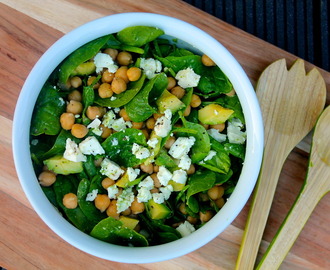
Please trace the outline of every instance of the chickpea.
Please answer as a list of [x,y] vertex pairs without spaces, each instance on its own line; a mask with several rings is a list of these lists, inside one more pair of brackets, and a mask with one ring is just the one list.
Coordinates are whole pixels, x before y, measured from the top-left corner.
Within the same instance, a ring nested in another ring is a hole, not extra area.
[[150,132],[146,129],[141,129],[141,131],[146,138],[148,140],[150,136],[149,133]]
[[96,167],[100,167],[103,160],[103,158],[101,157],[99,158],[95,160],[94,159],[94,164]]
[[173,145],[176,140],[174,136],[170,136],[172,137],[169,137],[164,146],[165,146],[166,149],[170,149],[172,145]]
[[141,129],[143,126],[144,122],[132,122],[132,128],[139,129]]
[[86,111],[86,116],[91,120],[93,120],[99,117],[102,117],[103,116],[105,112],[104,108],[96,106],[88,106],[87,110]]
[[185,117],[189,115],[191,111],[191,107],[189,104],[184,111],[183,114]]
[[206,55],[204,54],[202,57],[202,61],[203,65],[208,66],[214,66],[216,65],[213,60]]
[[198,107],[199,105],[200,107],[201,101],[201,100],[199,96],[195,94],[193,94],[191,99],[190,106],[194,108]]
[[153,164],[149,163],[148,165],[142,164],[140,165],[140,169],[144,172],[150,174],[152,174],[154,172],[154,168]]
[[131,214],[132,212],[130,207],[125,210],[121,212],[122,215],[127,216]]
[[102,124],[101,123],[100,127],[102,130],[101,138],[105,138],[104,139],[108,137],[112,134],[112,129],[107,127]]
[[209,199],[208,195],[203,193],[199,193],[198,195],[200,200],[204,202],[209,201]]
[[127,66],[132,63],[132,57],[131,53],[125,51],[121,51],[117,56],[116,61],[117,61],[119,65],[123,66]]
[[88,131],[87,127],[81,124],[74,124],[71,129],[71,134],[77,138],[82,138],[86,136],[88,132]]
[[116,206],[117,200],[111,200],[109,207],[107,208],[106,213],[107,215],[112,217],[116,219],[119,219],[119,213],[117,213],[117,204]]
[[175,86],[175,87],[171,89],[171,93],[177,97],[179,99],[183,99],[181,98],[185,95],[185,91],[182,87],[178,86]]
[[78,205],[78,200],[76,194],[72,193],[68,193],[66,194],[65,194],[62,200],[63,205],[67,208],[70,209],[75,209]]
[[203,126],[205,129],[209,129],[209,125],[208,124],[204,124],[200,122],[198,123]]
[[186,215],[187,213],[186,207],[185,203],[181,203],[179,206],[179,210],[182,214]]
[[110,72],[107,70],[106,70],[102,73],[102,77],[101,79],[103,83],[111,83],[115,75],[115,74]]
[[73,113],[62,113],[60,117],[60,123],[62,128],[66,130],[70,130],[75,122],[75,117]]
[[108,177],[107,177],[103,179],[101,183],[102,187],[105,189],[106,189],[111,186],[115,184],[115,181]]
[[155,173],[159,172],[159,166],[155,165],[154,166],[153,170]]
[[154,119],[156,120],[161,117],[165,115],[164,114],[156,113],[154,113],[153,116]]
[[205,211],[205,213],[201,212],[199,212],[199,217],[202,223],[204,223],[210,220],[213,216],[213,212],[209,210]]
[[210,125],[209,128],[217,129],[220,133],[221,132],[225,129],[225,124],[224,123],[220,123],[222,124]]
[[111,87],[112,85],[112,91],[117,94],[119,94],[125,91],[127,88],[126,82],[120,77],[115,77],[112,82]]
[[105,53],[111,56],[112,59],[115,60],[118,54],[118,50],[116,49],[108,48],[104,50],[103,53]]
[[136,197],[135,196],[134,200],[131,205],[131,211],[133,214],[137,214],[142,213],[145,209],[145,207],[144,203],[140,202],[138,202]]
[[125,108],[124,108],[119,111],[119,115],[126,121],[131,121],[129,117]]
[[95,207],[101,211],[102,212],[103,212],[107,209],[110,204],[110,198],[105,194],[98,194],[94,201]]
[[192,164],[191,164],[187,172],[188,175],[191,175],[195,173],[195,166]]
[[66,112],[76,114],[80,114],[83,110],[83,106],[81,102],[73,100],[69,100],[71,101],[67,104],[66,111]]
[[237,92],[233,89],[228,93],[226,93],[226,95],[231,97],[235,95],[236,93]]
[[[92,84],[95,80],[97,77],[93,76],[91,76],[87,79],[87,83],[88,87],[89,85],[93,85]],[[98,82],[94,84],[93,89],[97,89],[98,88],[100,84]]]
[[141,73],[142,73],[140,68],[136,67],[132,67],[127,70],[127,76],[130,82],[131,81],[136,81],[141,77]]
[[71,83],[70,79],[68,79],[65,84],[65,85],[62,86],[66,89],[70,89],[71,87]]
[[154,188],[150,190],[151,195],[152,194],[155,193],[159,193],[159,189],[158,188]]
[[123,79],[126,83],[126,85],[129,81],[127,74],[128,67],[126,66],[122,66],[118,68],[115,74],[115,77],[118,77]]
[[196,217],[188,216],[187,219],[188,222],[192,224],[196,224],[198,221],[198,219]]
[[56,180],[56,174],[50,171],[44,171],[39,174],[38,178],[40,185],[45,186],[43,187],[48,187],[52,185]]
[[82,101],[82,95],[78,90],[74,90],[68,95],[68,99],[69,101],[74,100],[80,102]]
[[210,188],[207,193],[209,197],[213,200],[216,200],[222,197],[224,193],[224,188],[221,186],[215,186],[211,188]]
[[171,90],[174,86],[175,88],[176,82],[176,80],[172,77],[167,77],[168,81],[167,90]]
[[219,209],[222,208],[225,203],[225,202],[224,198],[220,197],[222,198],[217,199],[215,202],[216,205]]
[[154,173],[149,176],[153,179],[154,183],[154,186],[157,188],[161,187],[161,184],[158,178],[156,173]]
[[102,83],[98,89],[99,96],[102,98],[110,98],[113,94],[113,90],[112,92],[111,85],[108,83]]
[[70,81],[71,85],[73,88],[77,88],[81,86],[82,85],[82,81],[80,77],[76,76],[75,76],[71,78]]
[[151,118],[149,118],[146,122],[146,126],[147,128],[152,130],[153,129],[154,129],[156,121],[155,120],[152,116]]

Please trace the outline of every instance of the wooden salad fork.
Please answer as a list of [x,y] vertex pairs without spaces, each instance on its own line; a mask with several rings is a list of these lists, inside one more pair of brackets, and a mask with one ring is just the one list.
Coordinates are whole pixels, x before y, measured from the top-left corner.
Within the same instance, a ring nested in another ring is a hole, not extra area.
[[238,258],[236,265],[236,269],[242,269],[246,270],[254,268],[256,258],[271,206],[281,170],[284,162],[289,154],[296,145],[311,131],[324,107],[326,98],[326,88],[324,80],[318,70],[314,68],[306,75],[304,64],[303,60],[299,59],[295,61],[290,70],[287,70],[285,58],[273,63],[264,70],[257,84],[256,91],[262,111],[265,133],[265,138],[264,155],[260,173],[253,196]]

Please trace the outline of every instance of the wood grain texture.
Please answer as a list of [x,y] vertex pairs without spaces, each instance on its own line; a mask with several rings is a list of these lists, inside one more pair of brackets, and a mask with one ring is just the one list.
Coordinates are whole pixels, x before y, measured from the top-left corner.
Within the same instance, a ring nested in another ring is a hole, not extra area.
[[[158,13],[173,16],[193,24],[209,33],[221,42],[238,59],[254,85],[262,70],[272,62],[280,58],[286,58],[290,66],[296,57],[256,38],[190,6],[182,1],[170,0],[164,1],[154,0],[137,1],[129,0],[125,1],[105,0],[94,1],[90,0],[47,1],[37,0],[0,0],[0,144],[0,208],[0,266],[10,269],[212,269],[234,269],[249,206],[249,202],[235,220],[222,234],[205,246],[185,256],[165,262],[139,265],[119,264],[94,257],[76,249],[62,240],[46,226],[32,209],[23,192],[15,171],[11,148],[11,129],[14,110],[17,98],[26,77],[37,60],[47,48],[66,32],[83,23],[102,16],[122,12],[134,12],[138,11]],[[330,197],[326,196],[319,203],[281,267],[283,269],[330,269],[330,263],[329,228]],[[262,254],[283,220],[302,184],[307,167],[308,155],[305,151],[295,148],[284,164],[259,253]],[[330,74],[320,70],[326,82],[328,91],[327,104],[330,100]],[[311,69],[313,65],[307,64],[307,70]]]

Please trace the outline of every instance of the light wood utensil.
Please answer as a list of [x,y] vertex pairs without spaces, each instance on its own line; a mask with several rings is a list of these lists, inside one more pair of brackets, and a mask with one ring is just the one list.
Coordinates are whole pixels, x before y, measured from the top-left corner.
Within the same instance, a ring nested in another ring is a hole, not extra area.
[[267,270],[278,269],[304,226],[315,207],[323,196],[330,191],[330,106],[328,106],[320,117],[315,128],[313,138],[308,170],[304,184],[296,200],[273,240],[270,244],[257,269],[263,269]]
[[314,68],[306,75],[303,60],[298,59],[288,72],[286,66],[286,60],[282,59],[273,63],[265,69],[258,81],[256,91],[262,111],[265,133],[265,138],[264,157],[260,173],[254,193],[236,265],[236,269],[240,269],[249,270],[254,268],[256,258],[275,192],[282,166],[288,155],[297,144],[311,131],[324,107],[326,96],[326,88],[324,80],[318,71]]

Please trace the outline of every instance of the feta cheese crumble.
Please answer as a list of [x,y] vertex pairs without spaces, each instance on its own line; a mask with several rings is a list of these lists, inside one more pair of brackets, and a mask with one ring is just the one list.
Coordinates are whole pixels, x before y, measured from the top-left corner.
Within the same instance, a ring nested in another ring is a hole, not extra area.
[[116,205],[117,205],[117,213],[120,213],[124,211],[131,206],[131,205],[134,200],[134,194],[132,190],[132,188],[126,188],[128,189],[124,189],[123,191],[118,197]]
[[182,87],[182,88],[195,87],[198,85],[199,81],[201,76],[195,73],[193,69],[191,68],[187,68],[183,70],[180,70],[177,74],[175,78],[178,80],[178,85]]
[[196,140],[193,136],[189,136],[191,137],[179,137],[173,144],[168,152],[172,157],[179,159],[183,157],[185,155],[187,155],[191,148],[194,144]]
[[149,176],[147,177],[138,184],[138,187],[142,188],[146,188],[146,189],[150,190],[154,188],[154,183],[153,179]]
[[94,189],[94,190],[91,191],[93,192],[88,193],[86,197],[86,201],[94,201],[97,196],[98,192],[98,189]]
[[173,175],[172,174],[165,166],[159,166],[159,170],[157,174],[157,178],[158,178],[160,183],[164,186],[166,186],[171,179]]
[[168,200],[170,196],[173,191],[173,187],[172,185],[168,185],[164,187],[160,187],[159,189],[164,196],[164,199],[167,200]]
[[151,138],[153,139],[149,139],[147,142],[147,143],[151,148],[155,148],[158,143],[159,142],[157,138]]
[[87,160],[86,156],[82,153],[77,144],[69,138],[66,141],[66,148],[64,153],[63,156],[66,159],[75,162],[86,162]]
[[187,170],[189,169],[191,164],[191,160],[189,156],[187,155],[183,155],[180,160],[179,163],[178,167],[182,168],[183,170]]
[[154,201],[155,202],[159,204],[161,204],[165,201],[164,194],[160,193],[154,193],[153,192],[152,197]]
[[216,151],[212,150],[210,150],[208,154],[204,159],[203,161],[205,162],[212,159],[216,154]]
[[146,75],[149,80],[155,77],[156,73],[160,73],[162,69],[162,65],[161,62],[152,58],[144,59],[146,58],[141,58],[140,67],[142,69],[143,69]]
[[165,113],[165,115],[157,119],[155,125],[154,130],[157,136],[159,136],[163,138],[166,137],[171,130],[172,126],[171,127],[171,122],[172,114],[171,110],[167,109],[164,113]]
[[124,172],[120,167],[119,165],[112,161],[107,158],[106,158],[102,161],[101,166],[101,168],[100,173],[112,179],[113,180],[117,180],[122,173],[124,173]]
[[179,225],[176,229],[181,235],[183,237],[190,235],[191,233],[195,231],[195,229],[193,225],[187,221],[185,221],[185,222]]
[[117,195],[119,191],[118,187],[114,184],[115,185],[112,185],[107,188],[108,196],[111,199],[116,199],[117,196],[115,195]]
[[92,155],[105,154],[105,151],[102,147],[98,140],[93,136],[89,136],[79,144],[79,148],[82,153],[86,155]]
[[115,113],[111,110],[109,110],[103,117],[103,119],[102,124],[107,127],[110,128],[112,127],[112,123],[115,121],[116,117]]
[[137,200],[139,203],[144,202],[148,202],[152,197],[152,195],[149,189],[145,187],[140,187],[142,188],[138,189]]
[[187,179],[187,175],[186,171],[185,171],[181,169],[174,171],[173,174],[172,180],[175,182],[182,184],[185,184]]
[[212,129],[208,129],[207,132],[212,138],[221,143],[222,142],[226,141],[227,136],[225,135],[227,134],[221,134],[218,129],[210,128]]
[[141,159],[148,158],[150,155],[150,153],[148,149],[135,143],[134,143],[132,147],[132,152],[136,157],[137,159]]
[[245,142],[246,138],[246,132],[241,131],[241,129],[243,126],[243,125],[239,119],[232,119],[232,120],[228,122],[227,133],[228,139],[230,143],[241,144],[242,144]]
[[129,167],[128,166],[127,171],[128,178],[130,182],[135,180],[139,174],[140,173],[140,169],[135,169],[131,167]]
[[100,130],[100,125],[102,122],[97,118],[93,120],[87,127],[87,128],[92,130],[92,132],[96,135],[101,136],[102,132],[103,132],[101,128]]
[[104,69],[102,68],[107,68],[109,72],[114,73],[117,71],[118,67],[114,62],[110,55],[103,53],[98,53],[94,58],[94,63],[96,67],[96,72],[98,73],[102,71]]

